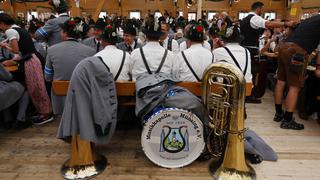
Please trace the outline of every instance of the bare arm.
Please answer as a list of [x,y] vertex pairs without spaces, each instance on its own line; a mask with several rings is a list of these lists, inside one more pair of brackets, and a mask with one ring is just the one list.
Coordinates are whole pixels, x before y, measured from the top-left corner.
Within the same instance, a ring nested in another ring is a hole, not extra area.
[[267,44],[262,48],[260,52],[261,54],[266,56],[269,57],[277,57],[277,54],[272,52],[268,52],[269,47],[270,49],[270,44],[276,40],[274,38],[276,37],[272,37],[272,39],[268,39]]
[[292,27],[296,25],[298,23],[294,21],[285,22],[273,21],[266,21],[265,24],[266,27],[271,28],[284,27],[289,26],[287,27]]
[[12,39],[9,44],[10,44],[10,49],[9,50],[14,53],[18,54],[20,52],[19,49],[18,43],[17,39]]

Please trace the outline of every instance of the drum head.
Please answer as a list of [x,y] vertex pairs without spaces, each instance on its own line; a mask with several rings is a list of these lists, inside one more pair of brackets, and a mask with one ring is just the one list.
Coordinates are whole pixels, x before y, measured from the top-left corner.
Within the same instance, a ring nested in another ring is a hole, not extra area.
[[141,141],[143,150],[148,158],[154,163],[160,166],[167,168],[176,168],[185,166],[191,163],[199,157],[203,150],[205,145],[203,135],[203,125],[199,118],[194,114],[190,112],[184,110],[173,108],[168,108],[161,110],[151,116],[145,124],[142,132]]

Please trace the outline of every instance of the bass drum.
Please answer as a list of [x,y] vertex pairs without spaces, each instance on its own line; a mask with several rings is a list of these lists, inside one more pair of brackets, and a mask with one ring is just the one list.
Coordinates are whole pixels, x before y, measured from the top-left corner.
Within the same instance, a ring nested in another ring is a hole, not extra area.
[[203,125],[200,119],[194,114],[185,110],[174,108],[166,108],[157,112],[148,119],[144,125],[141,137],[141,141],[143,150],[148,158],[154,163],[162,167],[169,168],[176,168],[185,166],[191,163],[199,157],[203,150],[205,145],[203,133]]

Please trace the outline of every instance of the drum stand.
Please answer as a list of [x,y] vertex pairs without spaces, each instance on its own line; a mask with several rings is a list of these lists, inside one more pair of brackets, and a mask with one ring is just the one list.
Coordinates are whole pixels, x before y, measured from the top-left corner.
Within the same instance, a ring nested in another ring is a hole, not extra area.
[[61,169],[61,175],[66,179],[74,180],[75,179],[89,179],[94,177],[101,173],[106,168],[107,164],[107,159],[102,155],[98,155],[92,150],[93,148],[93,144],[88,141],[85,141],[80,139],[80,135],[74,135],[76,136],[72,136],[71,145],[71,158],[66,161],[65,162],[62,166]]

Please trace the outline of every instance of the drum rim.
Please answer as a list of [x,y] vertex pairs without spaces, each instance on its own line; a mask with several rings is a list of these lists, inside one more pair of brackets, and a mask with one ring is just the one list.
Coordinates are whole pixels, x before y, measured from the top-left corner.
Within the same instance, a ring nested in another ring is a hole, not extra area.
[[[180,168],[188,165],[195,161],[204,151],[205,147],[204,135],[203,132],[201,147],[198,153],[198,150],[196,154],[198,154],[199,155],[195,155],[194,158],[191,158],[187,161],[178,165],[165,165],[151,158],[151,154],[147,153],[146,154],[146,149],[144,145],[145,143],[146,145],[146,141],[142,141],[142,139],[144,136],[144,128],[143,129],[141,133],[141,143],[142,149],[144,153],[148,158],[150,161],[157,165],[161,167],[168,168]],[[142,126],[145,127],[148,121],[152,118],[164,111],[169,110],[176,110],[183,111],[189,113],[191,112],[189,111],[184,109],[176,108],[164,108],[158,111],[146,120],[146,122]],[[204,126],[201,120],[197,115],[193,113],[196,118],[198,119],[202,126],[203,131],[204,130]]]

